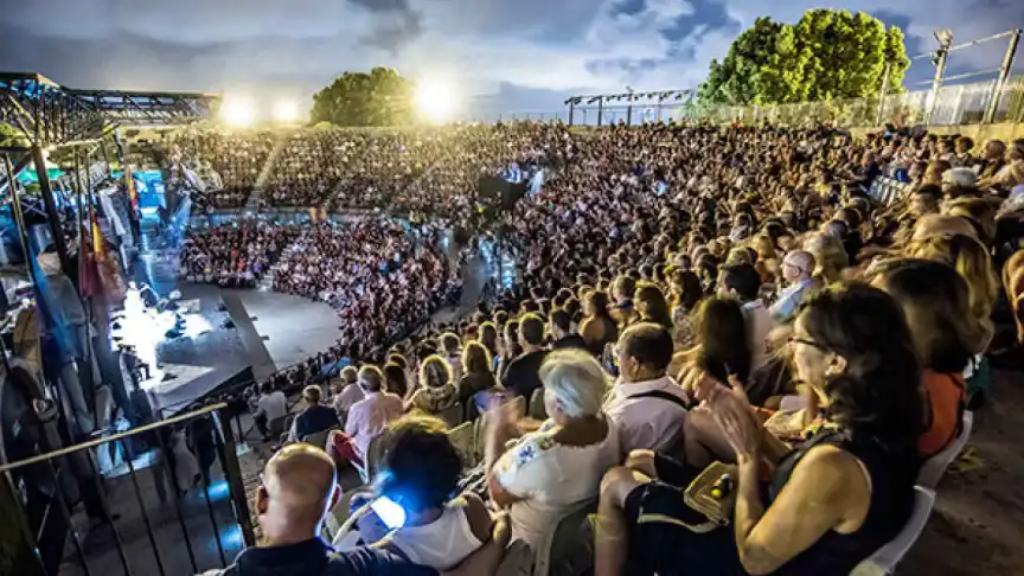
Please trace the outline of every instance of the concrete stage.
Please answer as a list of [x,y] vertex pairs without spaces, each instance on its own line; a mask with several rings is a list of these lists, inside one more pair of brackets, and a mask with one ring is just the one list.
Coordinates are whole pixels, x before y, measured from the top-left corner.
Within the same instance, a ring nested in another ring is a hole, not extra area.
[[[332,346],[339,335],[336,314],[329,305],[295,296],[264,291],[258,289],[238,290],[223,289],[215,285],[182,283],[178,285],[183,300],[199,300],[202,316],[212,324],[211,331],[191,339],[185,338],[162,343],[158,353],[163,371],[177,376],[147,389],[154,409],[160,409],[165,417],[178,411],[251,366],[255,380],[260,381],[276,371],[299,362]],[[224,321],[230,317],[234,328],[223,328]],[[222,303],[226,311],[220,310]]]

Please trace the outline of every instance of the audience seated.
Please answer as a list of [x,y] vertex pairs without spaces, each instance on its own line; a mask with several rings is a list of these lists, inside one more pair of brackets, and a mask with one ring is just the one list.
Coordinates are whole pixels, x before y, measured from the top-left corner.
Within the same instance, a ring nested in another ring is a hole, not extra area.
[[523,352],[510,361],[502,379],[502,386],[514,395],[523,397],[529,400],[534,392],[542,387],[539,372],[547,353],[543,347],[545,339],[545,328],[543,320],[536,314],[530,313],[523,316],[519,322],[518,329],[518,342]]
[[340,423],[337,414],[333,408],[321,404],[321,398],[322,392],[320,386],[310,385],[303,389],[302,398],[305,404],[304,408],[294,419],[289,437],[290,441],[298,441],[309,435],[339,427]]
[[[895,535],[910,516],[917,468],[916,448],[922,422],[906,414],[921,414],[920,371],[910,333],[897,303],[885,293],[865,285],[851,284],[828,288],[811,297],[798,312],[791,344],[799,378],[814,388],[822,405],[828,407],[828,422],[794,451],[776,440],[751,415],[750,406],[738,383],[709,382],[699,395],[714,413],[737,458],[735,525],[700,532],[689,529],[706,520],[685,505],[681,492],[688,484],[688,469],[657,455],[645,470],[615,469],[603,479],[595,566],[597,575],[642,574],[676,574],[684,570],[707,574],[743,573],[758,574],[845,574]],[[776,463],[764,500],[760,475],[761,458]]]
[[550,543],[557,522],[597,496],[601,475],[620,460],[620,449],[617,430],[611,421],[602,413],[601,404],[608,384],[607,377],[595,359],[584,351],[569,349],[549,353],[540,369],[540,377],[543,383],[546,409],[549,419],[538,431],[522,435],[511,449],[504,450],[507,441],[518,435],[511,403],[488,415],[485,468],[488,472],[488,487],[490,498],[496,505],[510,510],[515,538],[525,540],[537,556],[537,574],[544,576]]

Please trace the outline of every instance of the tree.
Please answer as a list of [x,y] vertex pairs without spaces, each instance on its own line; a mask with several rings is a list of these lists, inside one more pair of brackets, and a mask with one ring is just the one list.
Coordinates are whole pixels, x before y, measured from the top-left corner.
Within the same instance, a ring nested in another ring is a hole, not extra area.
[[902,31],[897,27],[886,28],[880,20],[862,12],[855,15],[845,10],[816,9],[806,12],[796,25],[777,23],[768,18],[760,18],[734,41],[725,59],[712,61],[707,80],[699,87],[698,96],[702,102],[734,105],[787,103],[877,96],[882,89],[887,62],[891,64],[889,80],[892,91],[899,90],[910,62],[906,55]]
[[28,140],[22,131],[7,123],[0,122],[0,147],[28,147]]
[[389,126],[409,124],[414,116],[412,102],[414,85],[399,75],[393,68],[374,67],[369,73],[359,72],[346,72],[331,84],[314,95],[314,104],[310,115],[312,124],[326,122],[341,126]]

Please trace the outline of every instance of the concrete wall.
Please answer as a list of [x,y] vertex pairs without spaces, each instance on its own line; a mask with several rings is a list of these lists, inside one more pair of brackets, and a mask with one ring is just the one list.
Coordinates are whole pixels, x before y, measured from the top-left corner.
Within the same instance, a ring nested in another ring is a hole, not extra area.
[[[956,134],[971,137],[978,147],[985,141],[994,139],[1009,143],[1018,138],[1024,138],[1024,123],[999,123],[995,124],[973,124],[969,125],[929,126],[927,132],[940,135],[949,135]],[[878,132],[882,130],[881,128],[850,128],[855,138],[864,137],[867,133]]]

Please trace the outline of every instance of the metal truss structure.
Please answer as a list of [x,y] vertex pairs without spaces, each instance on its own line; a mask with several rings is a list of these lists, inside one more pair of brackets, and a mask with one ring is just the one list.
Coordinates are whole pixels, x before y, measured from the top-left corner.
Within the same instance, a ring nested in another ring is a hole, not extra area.
[[29,145],[45,148],[98,139],[119,127],[146,126],[164,126],[193,123],[206,119],[216,112],[220,99],[218,95],[198,93],[180,93],[134,92],[103,90],[82,90],[66,88],[38,74],[0,73],[0,124],[7,123],[23,134]]

